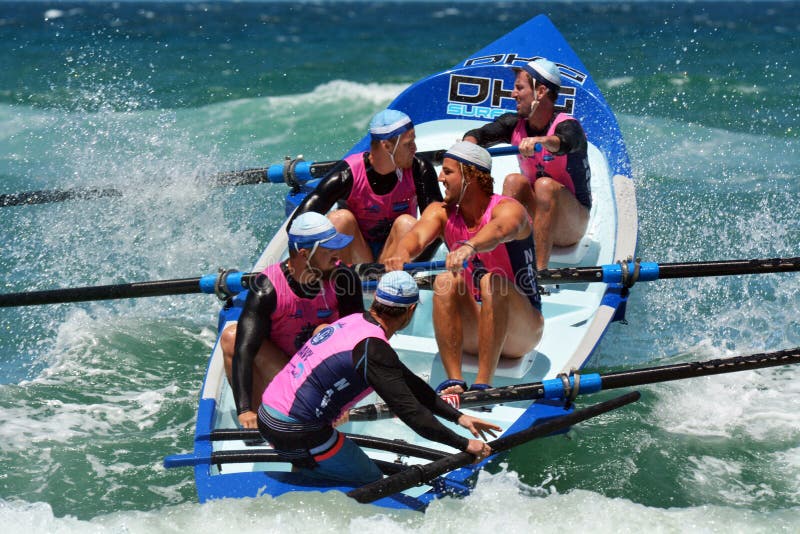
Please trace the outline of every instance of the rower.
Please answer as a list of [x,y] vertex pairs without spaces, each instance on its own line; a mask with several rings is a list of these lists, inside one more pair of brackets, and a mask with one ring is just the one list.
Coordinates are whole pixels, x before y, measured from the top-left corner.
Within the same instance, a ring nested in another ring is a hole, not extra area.
[[369,124],[370,150],[350,155],[332,169],[298,207],[297,214],[313,211],[325,214],[338,202],[341,207],[328,215],[338,232],[354,236],[352,244],[340,252],[341,260],[348,264],[357,263],[381,262],[393,245],[415,224],[418,210],[422,211],[432,202],[443,200],[436,178],[436,173],[432,163],[416,155],[415,133],[412,118],[400,111],[387,109],[375,115]]
[[361,448],[332,426],[351,406],[374,390],[392,409],[401,420],[422,436],[470,453],[482,460],[491,454],[491,449],[483,440],[466,438],[449,429],[436,419],[436,415],[464,427],[476,438],[501,431],[500,427],[460,412],[436,395],[427,383],[406,367],[388,341],[393,334],[409,324],[417,306],[419,290],[412,276],[404,271],[385,274],[378,284],[370,311],[344,317],[323,328],[302,347],[265,390],[258,414],[258,427],[263,437],[273,445],[278,454],[310,476],[355,485],[361,485],[380,479],[383,473]]

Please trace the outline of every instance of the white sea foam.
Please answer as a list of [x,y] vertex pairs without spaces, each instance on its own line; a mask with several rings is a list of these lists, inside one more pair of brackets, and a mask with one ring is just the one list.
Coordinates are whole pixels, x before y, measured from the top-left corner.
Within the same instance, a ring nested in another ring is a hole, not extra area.
[[644,531],[656,533],[691,532],[709,533],[740,532],[766,533],[789,532],[800,520],[800,510],[793,509],[761,512],[732,507],[710,506],[667,509],[647,507],[625,499],[609,498],[597,493],[583,490],[532,496],[529,488],[520,483],[512,473],[503,472],[497,475],[484,475],[475,493],[464,499],[447,498],[433,503],[425,514],[393,511],[355,503],[340,493],[316,494],[291,494],[275,499],[269,497],[212,502],[204,505],[182,504],[145,512],[119,512],[94,518],[88,521],[67,517],[55,518],[48,504],[16,501],[0,501],[0,522],[11,527],[9,534],[49,531],[92,533],[119,532],[206,532],[243,534],[269,532],[353,533],[380,532],[385,534],[406,533],[444,533],[493,531],[501,528],[506,531],[546,530],[557,524],[568,524],[570,529],[603,533],[636,533]]

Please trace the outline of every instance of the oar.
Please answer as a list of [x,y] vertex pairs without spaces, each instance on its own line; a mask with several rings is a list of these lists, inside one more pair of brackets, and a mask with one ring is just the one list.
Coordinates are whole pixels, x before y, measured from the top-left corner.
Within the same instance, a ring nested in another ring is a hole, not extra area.
[[[446,400],[458,408],[465,408],[504,403],[545,399],[555,400],[572,399],[579,394],[588,394],[600,391],[691,378],[800,363],[800,347],[778,351],[703,361],[628,370],[601,375],[596,373],[567,375],[541,382],[513,385],[479,391],[469,391],[456,395],[445,396]],[[349,421],[370,421],[394,417],[387,404],[380,403],[350,409]]]
[[542,270],[538,272],[539,280],[546,283],[584,283],[589,282],[620,283],[630,286],[637,282],[652,281],[661,279],[758,274],[800,271],[800,257],[753,259],[698,262],[664,263],[645,262],[629,260],[621,263],[591,267],[580,267]]
[[[286,460],[280,458],[273,449],[229,450],[198,454],[194,453],[170,455],[164,459],[163,464],[165,468],[188,467],[200,465],[229,463],[268,462],[278,462]],[[438,460],[448,455],[443,451],[395,440],[373,436],[354,434],[345,435],[361,447],[385,451],[405,456],[415,457],[430,460]],[[204,437],[212,441],[229,440],[258,440],[263,439],[257,429],[223,429],[214,431],[210,435]]]
[[[642,262],[638,260],[628,260],[620,263],[595,266],[546,269],[537,272],[538,281],[543,284],[558,284],[603,282],[609,284],[621,284],[630,288],[636,283],[667,279],[739,275],[795,272],[800,270],[800,257],[790,257],[788,258],[778,258],[669,263]],[[417,280],[420,287],[431,288],[434,276],[427,276]]]
[[[395,494],[417,485],[422,484],[450,471],[469,465],[475,461],[475,456],[466,452],[461,452],[424,465],[415,465],[397,474],[349,491],[347,495],[362,503],[369,503],[386,496]],[[543,437],[636,401],[640,396],[639,392],[634,391],[604,402],[535,424],[517,433],[499,438],[489,443],[494,453],[502,452],[537,438]]]
[[[155,281],[137,282],[107,285],[0,294],[0,307],[10,307],[77,302],[202,293],[215,294],[222,299],[232,296],[250,287],[250,283],[261,273],[246,273],[230,270],[223,270],[216,274],[208,274],[200,277]],[[415,262],[404,264],[404,271],[413,272],[444,269],[444,260],[431,262]],[[356,264],[356,271],[370,277],[384,271],[383,264]]]
[[[342,161],[340,160],[317,162],[308,162],[299,157],[294,159],[286,158],[284,162],[266,167],[251,168],[221,173],[209,176],[209,181],[216,186],[229,186],[252,185],[266,183],[285,183],[295,189],[299,188],[301,183],[323,177]],[[124,192],[111,188],[76,188],[63,190],[44,190],[0,195],[0,207],[5,207],[60,202],[68,200],[85,200],[106,197],[122,197]],[[440,149],[417,153],[422,157],[431,161],[435,164],[441,164],[445,150]],[[518,147],[506,146],[487,149],[494,156],[510,155],[518,153]]]
[[122,192],[116,189],[110,188],[76,188],[67,190],[44,190],[27,192],[12,194],[0,194],[0,207],[6,207],[22,205],[31,205],[47,203],[60,202],[68,200],[87,200],[108,197],[122,197]]

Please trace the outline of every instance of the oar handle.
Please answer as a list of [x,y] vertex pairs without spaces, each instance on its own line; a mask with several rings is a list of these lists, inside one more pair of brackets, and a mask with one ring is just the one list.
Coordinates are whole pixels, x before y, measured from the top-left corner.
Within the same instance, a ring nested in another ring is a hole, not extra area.
[[[369,503],[386,496],[395,494],[428,481],[449,471],[469,465],[475,461],[475,456],[466,452],[461,452],[424,465],[415,465],[399,473],[350,491],[346,494],[362,503]],[[583,421],[603,414],[631,403],[639,399],[640,393],[635,391],[620,396],[565,415],[534,424],[526,429],[514,434],[488,442],[494,452],[502,452],[537,438],[544,437]]]

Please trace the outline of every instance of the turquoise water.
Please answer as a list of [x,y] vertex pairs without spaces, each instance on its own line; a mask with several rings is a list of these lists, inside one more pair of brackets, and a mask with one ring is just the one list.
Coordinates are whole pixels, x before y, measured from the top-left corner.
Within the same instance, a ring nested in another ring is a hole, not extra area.
[[[547,13],[589,68],[618,117],[631,154],[640,213],[639,255],[650,262],[694,261],[800,255],[800,58],[799,2],[596,3],[301,3],[1,3],[0,38],[6,49],[0,74],[0,193],[79,186],[112,186],[128,193],[121,198],[0,209],[0,292],[200,276],[221,267],[248,268],[282,221],[282,186],[211,187],[204,177],[216,172],[279,162],[285,155],[334,160],[364,133],[369,117],[415,80],[449,66],[538,13]],[[601,531],[793,531],[800,522],[800,371],[789,367],[646,387],[638,405],[573,429],[568,437],[536,442],[512,452],[504,466],[484,475],[473,497],[435,503],[425,515],[387,512],[357,504],[340,495],[303,495],[198,505],[190,470],[163,470],[163,455],[190,450],[198,389],[215,332],[216,301],[208,295],[0,310],[0,521],[14,532],[289,531],[457,531],[469,528],[552,528],[552,522]],[[628,308],[628,325],[613,324],[588,367],[604,370],[781,349],[800,345],[800,279],[794,274],[656,282],[635,286]]]

